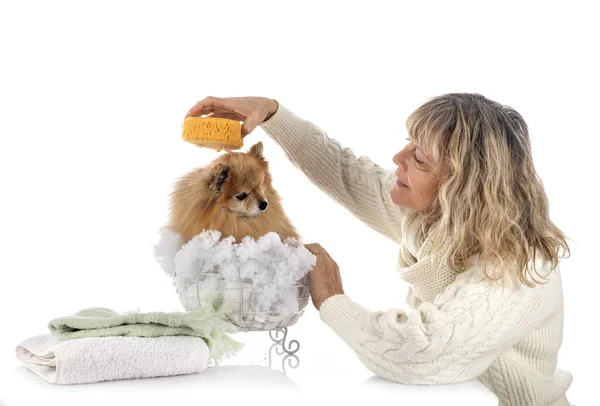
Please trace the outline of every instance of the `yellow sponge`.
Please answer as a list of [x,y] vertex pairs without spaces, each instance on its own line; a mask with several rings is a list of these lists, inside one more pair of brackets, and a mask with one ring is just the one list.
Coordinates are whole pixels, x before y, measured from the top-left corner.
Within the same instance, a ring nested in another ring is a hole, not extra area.
[[241,125],[239,121],[227,119],[208,117],[191,117],[186,118],[184,121],[182,137],[185,141],[204,147],[218,150],[225,149],[231,150],[240,148],[244,145],[241,135]]

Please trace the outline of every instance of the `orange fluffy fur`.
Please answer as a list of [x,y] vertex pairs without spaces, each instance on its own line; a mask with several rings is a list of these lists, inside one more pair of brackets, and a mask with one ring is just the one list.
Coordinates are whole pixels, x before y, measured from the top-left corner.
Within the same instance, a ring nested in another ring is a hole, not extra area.
[[[287,237],[300,238],[295,229],[283,210],[280,197],[273,187],[267,161],[263,158],[263,144],[259,142],[251,147],[247,153],[229,152],[220,156],[205,167],[194,170],[177,180],[171,198],[170,219],[167,227],[181,235],[185,243],[204,230],[219,230],[224,238],[232,235],[238,243],[245,236],[257,238],[269,232],[277,232],[283,241]],[[260,209],[261,205],[265,206],[266,201],[266,209]]]

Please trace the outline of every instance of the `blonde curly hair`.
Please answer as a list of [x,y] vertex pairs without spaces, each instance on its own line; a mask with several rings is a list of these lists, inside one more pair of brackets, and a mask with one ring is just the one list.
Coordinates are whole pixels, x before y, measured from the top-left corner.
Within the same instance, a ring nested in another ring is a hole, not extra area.
[[537,271],[535,264],[539,255],[551,262],[552,269],[556,268],[560,257],[571,254],[564,233],[550,220],[548,200],[542,182],[534,168],[527,125],[521,115],[513,109],[488,99],[478,94],[452,93],[433,98],[414,111],[406,121],[410,139],[431,155],[436,164],[440,180],[436,196],[427,212],[413,215],[422,217],[425,231],[435,231],[438,243],[446,248],[445,254],[449,264],[457,272],[463,271],[468,258],[478,253],[486,276],[494,280],[500,280],[507,270],[516,273],[522,282],[529,286],[543,282],[534,276],[544,279]]

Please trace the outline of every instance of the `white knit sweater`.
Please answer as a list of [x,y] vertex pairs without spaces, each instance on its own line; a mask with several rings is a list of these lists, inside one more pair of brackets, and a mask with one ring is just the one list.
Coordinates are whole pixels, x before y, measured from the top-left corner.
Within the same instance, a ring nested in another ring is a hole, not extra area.
[[325,300],[320,309],[320,316],[355,352],[362,363],[378,376],[397,382],[411,384],[446,384],[476,378],[497,395],[501,406],[569,406],[565,393],[572,380],[571,374],[556,368],[558,351],[562,342],[563,314],[562,288],[559,268],[552,272],[547,262],[538,264],[539,274],[548,275],[549,282],[531,288],[505,279],[504,287],[485,278],[477,260],[473,259],[465,271],[457,274],[431,248],[432,242],[419,231],[419,227],[409,223],[402,210],[390,200],[389,193],[395,181],[395,173],[380,167],[365,157],[357,158],[350,149],[344,148],[314,124],[299,117],[280,104],[277,112],[260,127],[281,146],[290,160],[318,187],[371,227],[400,245],[397,269],[404,280],[410,285],[408,299],[409,310],[369,311],[345,295],[337,295]]

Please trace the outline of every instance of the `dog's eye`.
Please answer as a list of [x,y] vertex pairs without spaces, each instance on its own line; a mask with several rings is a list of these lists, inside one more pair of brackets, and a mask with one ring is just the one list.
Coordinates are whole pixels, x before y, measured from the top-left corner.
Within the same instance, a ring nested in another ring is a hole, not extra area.
[[244,200],[247,196],[247,194],[246,193],[242,193],[235,196],[238,200]]

